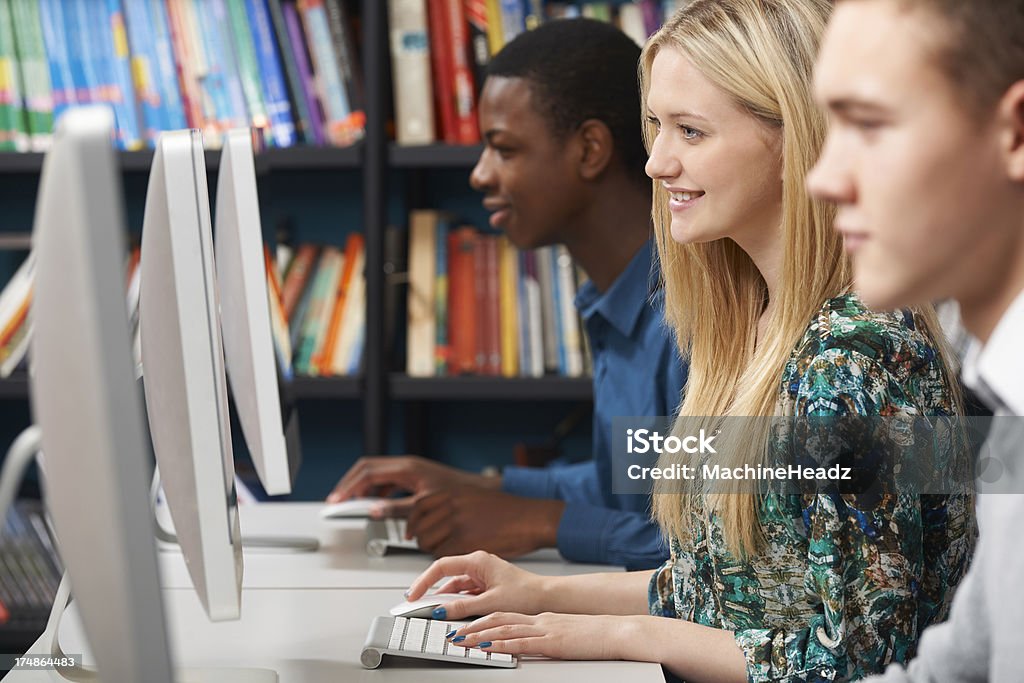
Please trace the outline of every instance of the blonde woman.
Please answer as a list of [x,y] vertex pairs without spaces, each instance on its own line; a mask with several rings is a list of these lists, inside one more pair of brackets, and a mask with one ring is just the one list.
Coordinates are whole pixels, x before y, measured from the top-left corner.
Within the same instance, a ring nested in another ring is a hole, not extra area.
[[[803,184],[823,141],[826,124],[812,100],[810,81],[815,52],[831,6],[826,0],[696,0],[665,25],[643,50],[641,69],[658,243],[665,282],[666,315],[691,361],[690,376],[676,428],[685,430],[706,417],[957,415],[960,401],[930,312],[871,313],[850,291],[851,275],[841,238],[832,230],[833,210],[809,198]],[[920,630],[945,615],[953,587],[964,571],[973,541],[972,505],[966,497],[893,494],[870,498],[832,492],[795,495],[743,493],[740,488],[708,494],[662,490],[654,496],[653,515],[672,543],[672,559],[657,571],[558,578],[536,576],[484,553],[439,559],[409,590],[413,600],[443,576],[452,577],[441,591],[466,591],[467,597],[439,609],[434,618],[449,619],[492,613],[450,634],[461,646],[574,659],[626,659],[658,662],[687,681],[843,680],[856,678],[912,656]],[[732,465],[764,463],[770,449],[767,430],[746,448],[732,448]]]

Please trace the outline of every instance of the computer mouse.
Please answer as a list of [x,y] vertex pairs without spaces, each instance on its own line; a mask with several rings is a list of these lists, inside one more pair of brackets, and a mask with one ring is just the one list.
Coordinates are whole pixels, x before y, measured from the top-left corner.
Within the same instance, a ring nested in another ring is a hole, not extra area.
[[431,618],[435,608],[466,596],[461,594],[439,593],[437,594],[427,595],[415,601],[408,601],[401,603],[390,609],[390,614],[397,617],[420,618]]
[[386,501],[386,498],[376,497],[366,497],[362,498],[355,498],[340,502],[326,505],[320,510],[320,515],[323,519],[368,518],[370,515],[370,510],[375,504]]

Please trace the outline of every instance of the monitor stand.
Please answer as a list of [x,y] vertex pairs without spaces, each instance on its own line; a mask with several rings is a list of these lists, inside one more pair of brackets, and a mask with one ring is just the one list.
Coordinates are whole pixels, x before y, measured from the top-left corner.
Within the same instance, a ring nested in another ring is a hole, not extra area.
[[[248,536],[242,535],[242,548],[256,551],[273,553],[282,552],[295,553],[316,552],[320,546],[318,539],[312,537],[292,536]],[[179,547],[178,539],[174,531],[166,527],[160,518],[157,508],[160,489],[160,475],[158,467],[154,471],[151,493],[151,502],[153,515],[155,523],[155,536],[159,542],[158,547],[162,550],[169,550]]]

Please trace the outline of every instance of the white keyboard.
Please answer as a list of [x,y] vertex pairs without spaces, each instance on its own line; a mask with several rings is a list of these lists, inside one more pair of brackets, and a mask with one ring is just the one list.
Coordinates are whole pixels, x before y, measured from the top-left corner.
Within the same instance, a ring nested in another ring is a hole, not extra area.
[[361,662],[364,667],[371,669],[379,667],[384,655],[505,668],[516,668],[518,659],[508,654],[488,652],[474,648],[466,648],[453,644],[445,636],[459,625],[426,619],[396,617],[375,617],[361,655]]
[[370,520],[367,524],[367,552],[372,556],[381,557],[393,550],[414,551],[419,551],[418,545],[415,539],[410,540],[405,538],[406,528],[406,519],[397,519],[389,518],[382,520]]

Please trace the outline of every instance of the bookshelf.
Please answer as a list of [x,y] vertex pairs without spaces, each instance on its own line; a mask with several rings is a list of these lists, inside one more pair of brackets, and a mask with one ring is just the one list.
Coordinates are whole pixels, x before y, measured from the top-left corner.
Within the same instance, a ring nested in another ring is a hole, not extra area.
[[[384,306],[388,284],[385,269],[385,228],[394,221],[396,199],[402,202],[405,216],[425,200],[421,195],[425,182],[436,170],[468,175],[483,147],[435,144],[412,147],[399,146],[390,140],[386,126],[391,104],[391,76],[387,4],[382,0],[360,0],[351,4],[359,8],[366,125],[363,140],[351,147],[317,147],[303,146],[266,149],[257,153],[256,168],[260,176],[342,171],[359,174],[363,233],[365,237],[366,323],[362,370],[358,376],[330,377],[296,377],[289,392],[297,400],[317,403],[309,408],[325,422],[335,428],[323,414],[341,410],[361,424],[363,453],[386,453],[394,451],[394,431],[402,428],[401,411],[416,413],[435,403],[490,402],[506,404],[550,406],[559,403],[585,404],[592,400],[591,379],[548,376],[536,379],[471,376],[412,378],[392,366],[393,350],[386,347]],[[0,153],[0,178],[19,176],[30,181],[42,171],[43,153]],[[153,151],[119,152],[122,172],[138,184],[152,163]],[[0,381],[0,401],[27,403],[29,392],[27,374]],[[406,449],[425,442],[424,424],[405,423]],[[219,151],[211,151],[206,154],[207,169],[213,173],[218,169]],[[462,195],[476,199],[475,194],[466,184]],[[331,477],[339,474],[338,464],[332,464]],[[334,407],[331,402],[348,402],[343,409]],[[403,320],[405,300],[398,302]],[[396,173],[405,178],[395,187]],[[404,343],[400,336],[393,343]]]

